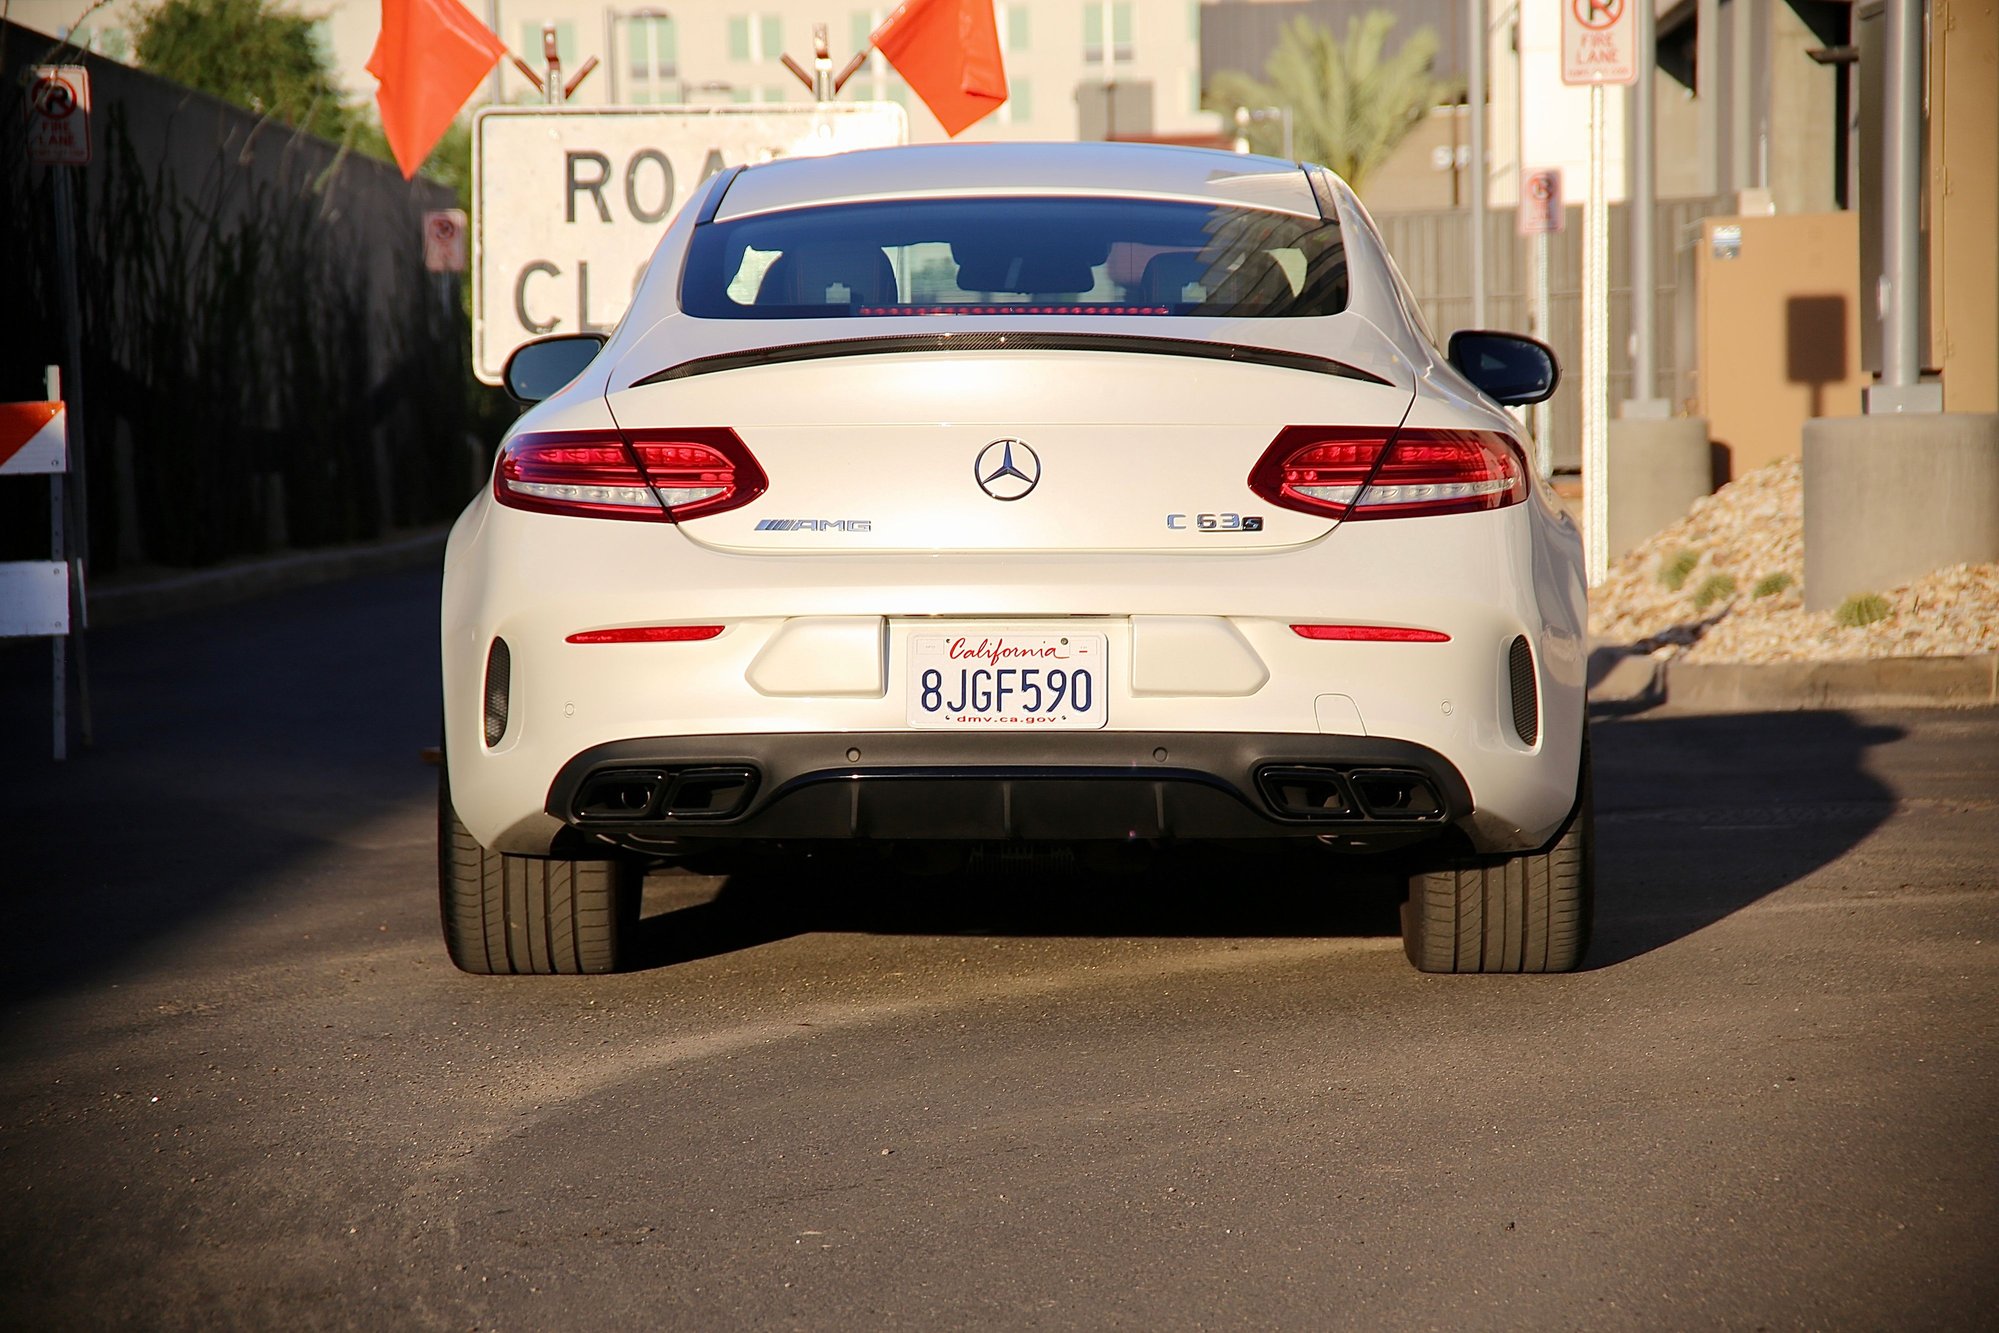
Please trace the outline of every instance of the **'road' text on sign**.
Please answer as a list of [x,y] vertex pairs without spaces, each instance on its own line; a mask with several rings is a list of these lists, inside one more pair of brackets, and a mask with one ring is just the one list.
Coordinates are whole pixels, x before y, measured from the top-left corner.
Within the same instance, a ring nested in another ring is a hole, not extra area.
[[899,105],[861,104],[575,109],[489,108],[474,119],[473,363],[480,380],[497,385],[508,355],[523,342],[548,333],[608,331],[622,315],[667,224],[701,181],[727,167],[906,142],[908,120]]

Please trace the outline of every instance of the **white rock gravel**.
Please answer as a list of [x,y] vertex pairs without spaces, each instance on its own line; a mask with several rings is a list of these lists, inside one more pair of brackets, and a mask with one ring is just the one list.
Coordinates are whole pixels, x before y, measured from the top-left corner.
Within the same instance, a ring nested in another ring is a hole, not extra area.
[[[1797,460],[1784,460],[1756,470],[1695,503],[1685,517],[1611,564],[1606,582],[1591,592],[1590,628],[1593,640],[1696,662],[1758,663],[1999,654],[1999,564],[1954,565],[1900,587],[1879,589],[1889,608],[1885,617],[1860,627],[1841,626],[1833,613],[1803,610],[1802,467]],[[1661,570],[1691,554],[1693,566],[1676,590],[1666,586]],[[1789,576],[1783,589],[1756,597],[1759,582]]]

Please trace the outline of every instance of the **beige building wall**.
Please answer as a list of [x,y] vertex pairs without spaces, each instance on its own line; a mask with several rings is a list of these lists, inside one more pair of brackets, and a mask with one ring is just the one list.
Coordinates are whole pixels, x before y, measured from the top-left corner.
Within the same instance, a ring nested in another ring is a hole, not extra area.
[[1703,221],[1696,261],[1697,342],[1694,414],[1708,419],[1710,439],[1728,451],[1728,474],[1738,477],[1773,460],[1799,456],[1804,422],[1812,418],[1857,415],[1862,408],[1862,389],[1871,379],[1860,362],[1859,217],[1851,211],[1809,215],[1713,217]]
[[1755,152],[1761,160],[1752,177],[1764,179],[1777,213],[1816,213],[1836,208],[1835,177],[1838,138],[1837,89],[1843,66],[1814,63],[1805,53],[1824,44],[1783,0],[1769,0],[1760,11],[1768,26],[1765,38],[1769,82],[1767,119],[1757,128]]
[[1945,410],[1953,412],[1999,412],[1999,19],[1994,0],[1934,0],[1929,78],[1931,347],[1942,373]]

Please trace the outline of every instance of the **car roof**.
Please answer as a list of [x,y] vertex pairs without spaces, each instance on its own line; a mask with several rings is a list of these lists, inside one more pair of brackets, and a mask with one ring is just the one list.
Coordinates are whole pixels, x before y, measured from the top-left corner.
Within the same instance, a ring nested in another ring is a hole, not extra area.
[[1181,199],[1319,217],[1321,210],[1302,166],[1273,158],[1165,145],[1086,142],[935,144],[853,151],[825,156],[785,158],[745,168],[728,187],[714,215],[720,221],[790,208],[830,203],[920,197],[1020,195],[1101,195]]

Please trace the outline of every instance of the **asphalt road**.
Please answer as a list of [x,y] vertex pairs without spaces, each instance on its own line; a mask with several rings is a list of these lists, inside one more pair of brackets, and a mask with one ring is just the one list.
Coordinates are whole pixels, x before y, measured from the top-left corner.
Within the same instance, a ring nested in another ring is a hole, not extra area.
[[1406,967],[1384,885],[1335,877],[1323,863],[1177,857],[1133,875],[1000,871],[925,880],[812,861],[715,880],[656,874],[648,884],[648,968],[611,979],[472,979],[451,969],[438,938],[432,873],[433,579],[380,577],[96,636],[97,748],[59,768],[46,759],[40,646],[0,650],[0,888],[8,919],[0,954],[0,1317],[7,1326],[717,1327],[1992,1328],[1999,1283],[1999,712],[1599,718],[1600,918],[1588,970],[1562,978],[1431,978]]

